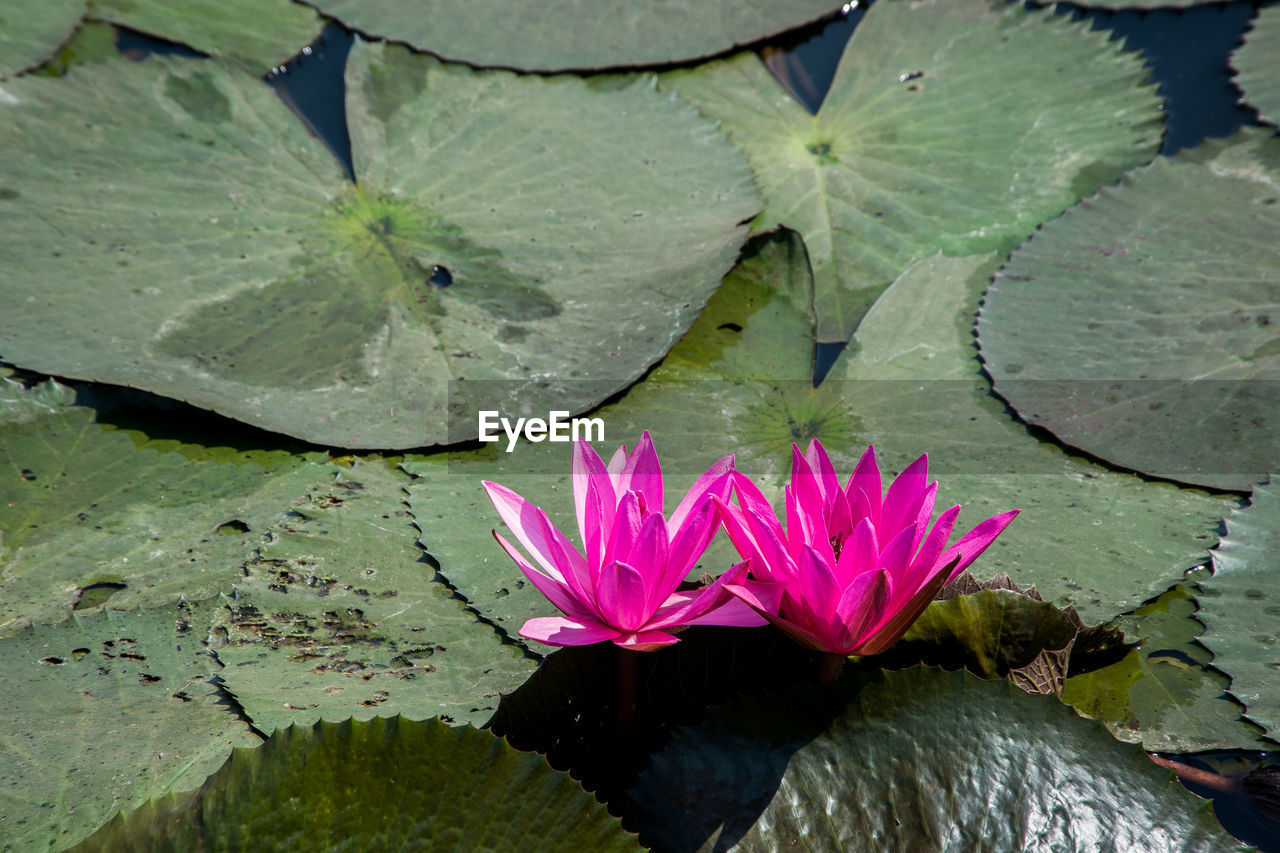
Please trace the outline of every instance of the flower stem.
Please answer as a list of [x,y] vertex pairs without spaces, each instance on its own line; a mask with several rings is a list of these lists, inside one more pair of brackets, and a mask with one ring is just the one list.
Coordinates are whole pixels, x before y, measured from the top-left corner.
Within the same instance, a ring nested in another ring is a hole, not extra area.
[[1149,753],[1150,760],[1163,767],[1173,770],[1180,779],[1200,785],[1210,789],[1225,792],[1234,791],[1238,786],[1238,779],[1224,776],[1175,761],[1153,753]]
[[817,683],[822,684],[830,683],[838,678],[847,659],[845,655],[832,652],[825,653],[819,664],[817,675]]
[[618,652],[617,659],[618,665],[617,669],[618,681],[616,719],[617,733],[620,738],[627,738],[634,728],[637,700],[638,652],[617,646]]

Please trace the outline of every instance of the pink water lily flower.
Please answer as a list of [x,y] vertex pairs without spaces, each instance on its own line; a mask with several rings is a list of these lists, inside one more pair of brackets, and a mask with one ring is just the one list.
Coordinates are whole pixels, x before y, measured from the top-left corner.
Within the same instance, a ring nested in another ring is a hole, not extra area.
[[723,458],[702,474],[668,519],[663,514],[663,478],[652,440],[646,430],[630,456],[622,445],[607,466],[587,441],[575,441],[572,465],[574,502],[585,555],[551,523],[545,512],[502,485],[486,481],[482,485],[507,526],[539,566],[534,568],[519,550],[495,531],[494,536],[533,585],[565,615],[528,619],[519,634],[550,645],[567,646],[611,641],[623,648],[646,652],[679,641],[674,632],[691,625],[760,626],[766,621],[726,590],[725,583],[747,579],[743,566],[704,588],[687,591],[676,590],[706,548],[720,524],[713,498],[727,500],[732,489],[733,456]]
[[792,478],[785,491],[786,532],[768,501],[749,478],[735,473],[736,506],[716,497],[724,526],[755,579],[730,583],[727,588],[805,647],[839,655],[878,654],[897,641],[947,581],[962,573],[1019,513],[1016,509],[986,519],[947,548],[960,506],[945,510],[929,530],[938,483],[927,483],[927,455],[919,458],[899,475],[884,494],[873,448],[869,446],[843,489],[823,447],[815,439],[804,455],[793,445]]

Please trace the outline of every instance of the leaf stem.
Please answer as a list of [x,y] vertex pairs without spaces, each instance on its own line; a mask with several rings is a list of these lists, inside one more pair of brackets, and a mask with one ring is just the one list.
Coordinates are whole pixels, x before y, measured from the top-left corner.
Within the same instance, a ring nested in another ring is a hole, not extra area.
[[617,714],[616,718],[617,734],[620,738],[628,738],[634,728],[637,702],[638,652],[617,646]]

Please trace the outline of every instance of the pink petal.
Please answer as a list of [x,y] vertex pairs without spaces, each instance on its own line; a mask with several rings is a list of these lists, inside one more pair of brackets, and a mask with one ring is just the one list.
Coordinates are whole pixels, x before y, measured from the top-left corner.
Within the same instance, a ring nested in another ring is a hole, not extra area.
[[593,485],[603,501],[607,502],[610,512],[616,503],[616,498],[608,472],[598,453],[586,440],[574,441],[572,465],[572,480],[575,504],[575,509],[580,531],[584,544],[588,542],[587,514],[590,503],[588,499],[589,488]]
[[836,608],[836,627],[840,634],[842,647],[853,649],[885,618],[892,594],[892,579],[883,569],[862,574],[845,590]]
[[792,474],[790,482],[790,486],[799,508],[805,515],[817,518],[825,518],[825,502],[817,475],[801,452],[798,446],[793,444]]
[[959,561],[948,579],[958,576],[984,551],[1018,514],[1020,510],[1015,509],[984,520],[961,538],[957,543],[946,550],[940,559],[942,563],[948,563],[957,557]]
[[626,445],[622,444],[614,453],[606,467],[614,486],[616,492],[620,494],[626,490],[617,488],[619,478],[621,477],[627,460],[627,454]]
[[649,627],[660,628],[678,625],[710,625],[752,627],[758,627],[766,623],[754,610],[729,592],[728,586],[747,583],[748,561],[743,561],[725,573],[712,584],[701,589],[673,593],[664,603],[649,623]]
[[774,534],[774,539],[779,542],[784,541],[784,532],[772,505],[749,477],[735,471],[733,477],[733,486],[737,493],[739,504],[747,517],[757,519],[762,524],[766,524]]
[[895,596],[900,604],[905,602],[923,585],[928,582],[937,568],[942,565],[939,561],[960,510],[960,506],[954,506],[943,513],[937,520],[908,568],[895,580]]
[[914,522],[923,500],[927,485],[927,454],[920,457],[905,469],[893,482],[886,493],[877,528],[880,538],[890,537]]
[[564,582],[563,567],[555,562],[554,553],[545,535],[538,508],[510,489],[490,481],[483,481],[483,486],[502,519],[518,540],[551,577]]
[[[923,498],[914,520],[917,527],[919,537],[923,537],[929,525],[935,503],[938,485],[936,481],[926,487]],[[913,547],[913,551],[919,547],[920,542],[918,538]]]
[[607,533],[611,528],[615,509],[613,496],[602,496],[593,483],[588,486],[585,505],[584,528],[582,532],[590,581],[590,588],[594,589],[595,583],[594,578],[603,562],[603,552]]
[[630,490],[621,496],[614,517],[613,524],[606,537],[604,555],[601,563],[606,565],[616,560],[623,559],[630,554],[640,530],[643,519],[636,494]]
[[818,478],[824,501],[829,506],[837,493],[842,493],[837,475],[825,449],[817,439],[812,439],[805,455],[810,467]]
[[760,627],[768,624],[767,619],[743,601],[730,594],[726,600],[708,609],[702,615],[684,619],[681,623],[687,626],[702,625],[729,627]]
[[734,457],[730,455],[720,459],[701,474],[670,516],[668,522],[668,530],[679,531],[690,512],[694,510],[707,495],[714,495],[727,503],[732,486],[732,473],[734,469]]
[[518,550],[494,530],[494,537],[534,586],[556,607],[571,618],[594,620],[600,618],[591,599],[577,596],[565,583],[542,574],[528,564]]
[[670,645],[679,641],[678,637],[662,630],[644,630],[619,637],[613,640],[616,645],[635,651],[653,651],[664,646]]
[[661,514],[663,506],[663,480],[659,461],[649,433],[646,429],[642,435],[633,453],[629,456],[619,479],[621,484],[619,491],[634,490],[643,500],[645,511]]
[[644,577],[636,568],[620,561],[613,561],[602,569],[596,591],[596,603],[602,621],[623,631],[634,631],[646,623],[651,613],[648,608]]
[[877,564],[877,568],[885,571],[896,580],[904,574],[910,563],[914,545],[918,535],[917,527],[913,525],[900,530],[897,534],[881,552]]
[[827,499],[827,531],[830,537],[842,539],[848,536],[854,527],[855,517],[844,492],[836,488]]
[[[880,471],[877,466],[873,447],[869,446],[858,463],[845,488],[846,494],[854,496],[859,489],[863,492],[867,500],[866,514],[878,528],[881,510],[883,488]],[[851,503],[857,506],[856,498]]]
[[537,513],[543,540],[547,543],[548,556],[561,569],[565,582],[576,599],[587,601],[591,599],[594,585],[587,569],[587,565],[582,556],[568,539],[553,525],[542,510],[538,509]]
[[720,522],[719,510],[709,499],[696,514],[687,518],[670,545],[665,569],[661,576],[659,600],[663,600],[671,594],[685,578],[706,549]]
[[858,576],[875,568],[879,560],[878,543],[875,530],[870,520],[865,518],[860,521],[849,536],[844,541],[841,553],[835,568],[835,575],[839,586],[846,587]]
[[814,624],[821,624],[830,620],[841,597],[842,591],[836,581],[832,566],[815,548],[805,545],[799,565],[799,593],[803,606],[814,615]]
[[[643,523],[630,554],[624,558],[624,562],[636,568],[643,580],[645,589],[645,614],[652,614],[670,591],[663,588],[668,568],[668,545],[665,521],[661,515],[656,513],[648,516]],[[677,587],[684,576],[680,576],[670,588]]]
[[[748,528],[741,509],[714,498],[712,502],[716,509],[719,520],[723,525],[733,545],[743,559],[756,561],[759,565],[764,562],[759,545]],[[679,538],[672,541],[672,559],[674,560],[679,548],[686,547],[678,544]]]
[[950,566],[944,563],[927,583],[918,590],[901,608],[896,609],[891,608],[889,618],[852,652],[857,654],[872,655],[883,652],[900,638],[934,598],[950,576]]
[[564,617],[539,617],[527,620],[518,633],[522,636],[553,646],[569,646],[586,645],[614,639],[621,636],[621,632],[603,624],[592,622],[580,622]]

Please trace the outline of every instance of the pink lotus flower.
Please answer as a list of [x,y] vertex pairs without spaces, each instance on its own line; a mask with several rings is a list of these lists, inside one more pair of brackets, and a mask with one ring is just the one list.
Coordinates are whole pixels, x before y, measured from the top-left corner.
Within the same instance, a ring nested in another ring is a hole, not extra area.
[[607,466],[587,441],[575,441],[572,468],[574,503],[586,557],[550,522],[545,512],[502,485],[486,481],[482,485],[505,523],[542,569],[534,568],[517,549],[494,530],[495,538],[528,578],[565,616],[530,618],[519,631],[522,636],[555,646],[591,644],[607,640],[625,648],[646,652],[678,641],[675,632],[691,625],[760,626],[766,621],[725,590],[725,582],[746,580],[745,567],[727,574],[702,590],[676,591],[720,525],[713,497],[726,501],[732,488],[733,456],[723,458],[701,475],[668,520],[663,515],[663,480],[657,456],[647,430],[630,456],[622,445]]
[[804,455],[794,446],[792,478],[785,491],[787,521],[785,534],[769,502],[747,477],[734,473],[738,506],[716,499],[727,532],[742,556],[755,580],[728,583],[727,588],[805,647],[834,654],[878,654],[896,642],[947,581],[963,572],[992,542],[1020,511],[1012,510],[984,520],[952,546],[946,547],[960,509],[958,505],[945,511],[928,531],[938,483],[927,483],[927,456],[921,456],[897,477],[882,498],[882,479],[870,446],[843,489],[824,449],[815,439]]

